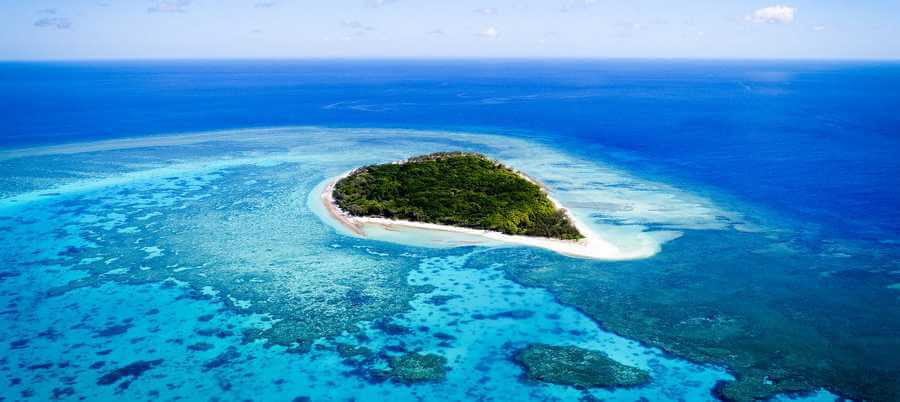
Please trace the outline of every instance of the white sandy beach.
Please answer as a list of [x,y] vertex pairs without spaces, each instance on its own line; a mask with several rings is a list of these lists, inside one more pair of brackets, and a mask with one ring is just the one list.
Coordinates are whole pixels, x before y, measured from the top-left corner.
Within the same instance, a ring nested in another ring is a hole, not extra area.
[[[588,226],[576,218],[556,200],[548,196],[557,208],[564,210],[573,224],[584,237],[578,241],[526,236],[511,235],[490,231],[419,222],[372,217],[361,217],[348,215],[338,207],[333,198],[334,185],[342,178],[350,172],[328,181],[321,191],[320,200],[329,217],[336,221],[353,235],[387,241],[429,247],[454,247],[474,245],[493,246],[523,246],[543,248],[571,257],[605,260],[619,260],[635,258],[624,253],[616,246],[602,238]],[[531,181],[535,180],[525,177]]]

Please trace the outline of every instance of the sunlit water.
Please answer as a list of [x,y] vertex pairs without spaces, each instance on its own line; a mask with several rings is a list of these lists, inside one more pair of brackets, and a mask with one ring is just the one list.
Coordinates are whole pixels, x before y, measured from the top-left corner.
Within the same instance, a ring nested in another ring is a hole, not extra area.
[[[544,145],[499,136],[392,130],[290,128],[209,133],[197,136],[142,139],[88,148],[78,145],[32,151],[16,161],[21,170],[4,170],[8,197],[0,201],[0,256],[4,262],[0,290],[4,326],[0,327],[0,362],[7,384],[0,392],[8,400],[32,399],[261,400],[344,400],[355,397],[361,400],[574,400],[588,395],[617,400],[709,400],[716,381],[732,378],[723,368],[693,364],[610,333],[578,311],[560,304],[544,289],[521,287],[497,269],[508,261],[491,259],[488,247],[441,250],[410,247],[344,236],[310,210],[308,199],[322,180],[359,165],[398,159],[425,152],[456,149],[480,150],[546,182],[555,196],[617,246],[657,253],[684,230],[739,230],[750,226],[739,214],[722,209],[706,198],[636,177],[598,163],[581,160]],[[583,390],[528,381],[511,358],[517,349],[534,342],[578,346],[601,351],[620,362],[650,371],[653,383],[639,388]],[[365,370],[386,368],[388,358],[412,351],[445,356],[449,370],[446,381],[412,385],[373,380]],[[365,363],[339,355],[337,344],[363,345],[381,356]],[[91,175],[73,174],[86,165],[103,165]],[[466,263],[473,253],[483,253],[478,266]],[[116,377],[109,376],[125,366],[134,369]]]
[[[260,61],[0,63],[0,262],[0,398],[12,399],[268,399],[352,395],[381,391],[436,399],[436,392],[514,399],[584,396],[568,388],[523,382],[508,358],[524,337],[551,343],[569,342],[610,352],[620,362],[651,369],[655,383],[640,389],[615,391],[613,399],[708,399],[713,378],[729,378],[722,368],[698,367],[638,346],[625,353],[613,352],[624,340],[591,346],[608,338],[580,315],[548,299],[550,294],[582,308],[603,326],[705,361],[720,359],[745,370],[744,385],[765,385],[773,375],[879,399],[896,399],[900,289],[898,91],[900,67],[897,63],[749,61]],[[315,186],[356,166],[443,149],[477,149],[542,179],[560,200],[622,250],[652,258],[623,262],[576,261],[537,249],[425,249],[344,237],[312,213],[308,202]],[[374,381],[370,374],[393,356],[418,348],[448,357],[447,382],[409,386]],[[475,327],[501,325],[505,334],[478,337],[484,346],[511,343],[493,354],[469,344]],[[374,358],[344,360],[335,350],[340,342],[370,344]],[[444,291],[426,285],[460,278],[457,298],[432,297]],[[356,127],[351,129],[206,130],[297,125]],[[486,303],[476,295],[498,285],[505,294]],[[412,127],[459,132],[372,130],[359,127]],[[66,142],[74,145],[27,151],[13,149]],[[557,335],[535,334],[555,324],[563,328]],[[84,141],[138,138],[88,146]],[[467,361],[490,355],[475,371]],[[121,378],[109,375],[137,361]],[[462,134],[458,131],[502,134],[491,136]],[[513,307],[527,298],[532,307]],[[471,350],[462,361],[453,353]]]

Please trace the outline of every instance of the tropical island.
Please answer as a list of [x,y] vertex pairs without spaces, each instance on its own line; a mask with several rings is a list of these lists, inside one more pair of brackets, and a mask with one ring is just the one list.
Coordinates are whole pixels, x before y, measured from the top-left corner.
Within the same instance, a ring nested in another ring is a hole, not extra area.
[[484,244],[513,244],[545,248],[567,255],[586,258],[621,259],[618,249],[598,236],[561,206],[537,181],[482,154],[469,152],[439,152],[390,163],[365,166],[354,170],[334,180],[326,186],[322,194],[322,201],[331,216],[356,235],[367,237],[374,232],[388,238],[397,238],[401,232],[407,232],[405,237],[432,243],[444,242],[449,246]]
[[402,162],[369,166],[358,169],[338,181],[334,188],[334,199],[339,207],[351,215],[379,217],[494,231],[510,235],[519,235],[576,240],[584,237],[572,224],[564,210],[557,208],[539,186],[511,169],[480,154],[459,152],[442,152],[415,157]]

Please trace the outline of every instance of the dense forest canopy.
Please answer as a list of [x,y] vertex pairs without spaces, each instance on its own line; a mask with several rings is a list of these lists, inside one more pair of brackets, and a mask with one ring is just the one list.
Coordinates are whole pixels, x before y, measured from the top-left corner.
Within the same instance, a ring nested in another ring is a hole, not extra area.
[[506,234],[536,236],[563,239],[578,239],[582,237],[563,210],[558,210],[538,185],[527,180],[511,169],[480,154],[457,152],[443,152],[416,157],[403,162],[368,166],[358,169],[339,181],[334,188],[334,199],[341,209],[353,216],[373,216],[497,231]]

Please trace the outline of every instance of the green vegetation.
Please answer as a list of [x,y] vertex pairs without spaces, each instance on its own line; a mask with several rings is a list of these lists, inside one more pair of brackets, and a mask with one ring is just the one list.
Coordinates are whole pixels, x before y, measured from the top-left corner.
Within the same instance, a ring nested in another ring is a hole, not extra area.
[[604,353],[584,349],[573,346],[554,346],[542,344],[531,344],[518,352],[515,356],[515,361],[525,368],[527,377],[534,380],[582,388],[605,387],[625,387],[642,385],[650,381],[650,376],[646,371],[619,363],[609,358]]
[[497,231],[505,234],[535,236],[565,239],[578,239],[582,237],[563,211],[557,209],[539,186],[527,180],[512,170],[482,155],[473,153],[449,152],[415,157],[404,162],[369,166],[357,170],[336,184],[333,195],[339,207],[351,215],[360,216],[373,216]]

